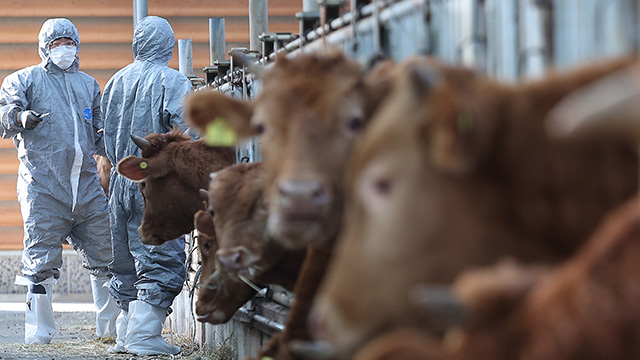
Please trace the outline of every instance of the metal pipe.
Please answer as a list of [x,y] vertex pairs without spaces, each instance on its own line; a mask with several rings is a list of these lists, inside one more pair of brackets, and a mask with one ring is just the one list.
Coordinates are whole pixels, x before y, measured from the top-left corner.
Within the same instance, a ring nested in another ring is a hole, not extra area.
[[145,17],[148,16],[148,1],[146,0],[133,0],[134,24],[134,28],[140,20],[141,20]]
[[264,326],[273,332],[280,332],[284,330],[284,325],[271,320],[265,317],[252,312],[244,307],[242,307],[237,310],[237,312],[249,319],[251,323],[255,322],[256,323]]
[[179,67],[179,71],[183,74],[188,77],[194,77],[193,68],[193,64],[192,39],[178,39],[178,51]]
[[222,61],[226,59],[226,51],[225,28],[225,18],[209,18],[209,36],[210,58],[210,65],[213,65],[215,61]]
[[260,34],[268,32],[268,0],[249,0],[250,45],[250,51],[261,51],[261,43],[259,39]]
[[319,12],[319,4],[317,0],[302,0],[303,4],[302,9],[303,12]]

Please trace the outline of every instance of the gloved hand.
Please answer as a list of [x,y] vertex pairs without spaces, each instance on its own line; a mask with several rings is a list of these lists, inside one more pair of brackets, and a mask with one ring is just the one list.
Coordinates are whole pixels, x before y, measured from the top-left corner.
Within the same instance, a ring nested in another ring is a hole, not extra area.
[[37,113],[31,110],[27,110],[19,113],[18,116],[19,121],[24,128],[28,130],[32,130],[36,128],[42,120]]

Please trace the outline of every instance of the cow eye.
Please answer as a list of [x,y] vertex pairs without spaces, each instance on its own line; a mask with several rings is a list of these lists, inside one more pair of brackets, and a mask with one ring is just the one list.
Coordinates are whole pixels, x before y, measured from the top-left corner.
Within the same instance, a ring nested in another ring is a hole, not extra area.
[[259,135],[263,134],[265,130],[265,126],[262,124],[257,124],[255,127],[256,133]]
[[210,242],[206,242],[205,244],[204,242],[204,248],[207,250],[209,250],[211,247],[212,246]]
[[374,189],[374,193],[380,196],[386,196],[390,194],[393,188],[393,183],[391,179],[387,178],[382,178],[376,180],[373,185]]
[[215,215],[214,211],[211,209],[208,210],[208,211],[211,216],[214,217]]
[[359,131],[363,128],[364,124],[364,122],[361,117],[357,116],[355,116],[350,118],[347,122],[347,126],[350,130],[355,131]]

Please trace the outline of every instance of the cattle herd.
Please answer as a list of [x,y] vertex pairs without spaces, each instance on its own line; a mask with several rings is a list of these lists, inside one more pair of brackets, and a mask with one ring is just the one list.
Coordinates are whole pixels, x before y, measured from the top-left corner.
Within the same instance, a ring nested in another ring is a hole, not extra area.
[[222,119],[240,138],[259,137],[264,162],[236,165],[234,148],[207,146],[204,139],[193,141],[179,131],[132,138],[141,149],[141,157],[124,158],[116,167],[122,175],[138,182],[145,199],[144,218],[139,230],[143,243],[157,245],[197,228],[202,262],[199,296],[195,307],[198,320],[215,324],[228,322],[236,310],[257,293],[254,285],[276,284],[293,291],[295,298],[283,330],[264,344],[256,359],[431,359],[435,360],[640,359],[640,199],[636,196],[638,180],[639,105],[628,101],[640,86],[637,60],[631,57],[602,61],[568,71],[550,73],[540,80],[506,85],[471,70],[425,58],[414,58],[398,64],[387,61],[366,69],[335,50],[279,59],[270,69],[251,69],[264,85],[255,101],[245,102],[205,89],[192,93],[185,102],[186,120],[205,135],[209,123]]

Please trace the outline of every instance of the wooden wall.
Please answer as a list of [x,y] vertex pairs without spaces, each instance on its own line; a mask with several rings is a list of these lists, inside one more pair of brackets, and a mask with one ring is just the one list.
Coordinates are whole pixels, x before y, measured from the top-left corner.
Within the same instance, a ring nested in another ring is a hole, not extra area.
[[[97,79],[102,88],[116,71],[134,60],[131,48],[133,29],[133,0],[63,0],[59,1],[43,0],[0,0],[0,79],[21,68],[39,63],[37,37],[42,24],[50,17],[68,17],[78,28],[82,44],[80,50],[80,69]],[[179,0],[148,0],[148,14],[164,17],[171,23],[177,39],[192,39],[194,72],[202,77],[201,68],[209,64],[208,38],[208,17],[225,17],[227,49],[234,47],[248,47],[249,35],[248,8],[249,0]],[[17,161],[11,140],[0,139],[0,249],[22,249],[21,219],[15,193],[16,187]],[[302,0],[269,0],[269,31],[282,31],[297,32],[298,26],[294,14],[302,9]],[[169,66],[178,69],[177,46],[176,46]]]

